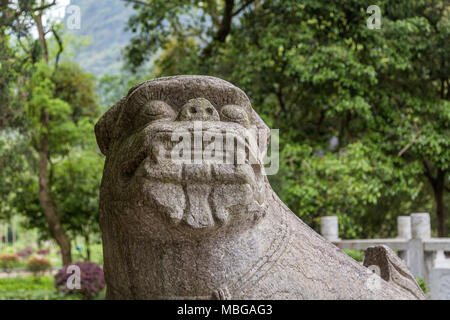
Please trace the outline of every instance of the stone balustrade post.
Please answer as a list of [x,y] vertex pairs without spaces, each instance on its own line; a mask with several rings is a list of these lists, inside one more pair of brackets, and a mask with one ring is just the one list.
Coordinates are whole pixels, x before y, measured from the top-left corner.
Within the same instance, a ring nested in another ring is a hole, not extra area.
[[424,248],[423,241],[430,239],[431,235],[430,215],[427,213],[412,213],[411,216],[411,235],[412,237],[408,244],[407,263],[408,267],[413,275],[422,279],[427,282],[429,277],[428,278],[428,274],[429,266],[427,266],[426,260],[430,262],[432,257],[428,257],[424,252]]
[[[412,238],[411,229],[411,217],[409,216],[398,216],[397,219],[397,226],[398,234],[397,238],[409,240]],[[398,253],[399,257],[406,261],[407,261],[407,251],[398,251]]]
[[399,216],[398,215],[397,220],[398,238],[407,239],[409,239],[408,240],[412,238],[411,223],[411,217],[409,216]]
[[332,242],[335,242],[340,241],[339,234],[338,216],[325,216],[321,218],[321,233],[324,238]]

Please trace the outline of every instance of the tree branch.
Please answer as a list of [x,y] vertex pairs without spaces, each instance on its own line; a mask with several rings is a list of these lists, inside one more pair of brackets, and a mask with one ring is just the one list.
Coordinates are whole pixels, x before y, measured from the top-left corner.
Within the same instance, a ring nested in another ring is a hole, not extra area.
[[225,2],[225,6],[223,16],[221,21],[220,26],[214,39],[215,40],[220,42],[224,42],[231,29],[231,23],[233,15],[234,1],[235,0],[226,0]]
[[225,0],[225,6],[223,16],[220,23],[219,28],[216,34],[213,39],[204,49],[202,53],[203,58],[205,59],[210,57],[213,51],[214,43],[215,41],[219,42],[224,43],[226,38],[231,30],[231,25],[233,14],[234,0]]
[[423,164],[425,169],[424,174],[430,181],[433,186],[436,184],[436,180],[433,176],[431,170],[426,161],[422,159],[422,164]]
[[141,5],[151,6],[150,5],[150,3],[144,1],[134,0],[122,0],[129,3],[131,3]]
[[421,132],[420,129],[413,137],[411,141],[403,148],[400,150],[397,156],[399,157],[403,156],[401,155],[406,152],[417,140]]
[[63,44],[61,39],[57,33],[53,26],[52,26],[51,30],[57,41],[58,45],[58,51],[56,55],[55,62],[55,70],[57,69],[59,62],[60,56],[63,51]]
[[42,5],[39,7],[33,8],[32,11],[42,11],[51,7],[55,5],[56,5],[56,0],[53,0],[52,2],[46,5],[45,6],[44,1],[42,1]]
[[238,14],[247,7],[255,1],[256,0],[250,0],[246,2],[240,6],[237,10],[233,12],[232,16],[236,16]]
[[215,26],[219,26],[220,24],[220,17],[218,13],[217,12],[217,7],[216,0],[210,0],[206,3],[208,3],[209,11],[210,14],[212,19]]

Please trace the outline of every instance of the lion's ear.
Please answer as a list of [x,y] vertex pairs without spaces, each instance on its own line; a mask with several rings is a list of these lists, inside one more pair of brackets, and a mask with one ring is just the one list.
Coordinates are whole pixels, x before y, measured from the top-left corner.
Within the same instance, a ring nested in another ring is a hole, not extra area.
[[96,124],[94,129],[98,146],[99,146],[101,152],[106,156],[108,155],[111,141],[113,141],[113,136],[117,121],[121,112],[123,103],[124,103],[126,98],[124,97],[118,102],[103,114],[102,116]]

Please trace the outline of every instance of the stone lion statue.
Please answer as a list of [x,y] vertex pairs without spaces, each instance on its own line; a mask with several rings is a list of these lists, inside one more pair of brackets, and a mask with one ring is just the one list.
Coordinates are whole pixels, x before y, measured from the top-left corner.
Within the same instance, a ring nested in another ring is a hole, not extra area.
[[[423,299],[423,293],[400,259],[388,259],[389,249],[377,251],[377,255],[371,257],[372,264],[382,261],[388,276],[381,277],[348,256],[305,224],[283,204],[272,189],[265,174],[263,159],[268,144],[258,143],[258,136],[268,137],[269,129],[253,109],[247,95],[235,86],[221,79],[207,76],[175,76],[146,81],[130,89],[128,94],[107,111],[94,127],[99,149],[106,157],[100,193],[100,222],[104,252],[104,268],[107,285],[107,299]],[[211,157],[206,157],[207,151],[211,151]]]

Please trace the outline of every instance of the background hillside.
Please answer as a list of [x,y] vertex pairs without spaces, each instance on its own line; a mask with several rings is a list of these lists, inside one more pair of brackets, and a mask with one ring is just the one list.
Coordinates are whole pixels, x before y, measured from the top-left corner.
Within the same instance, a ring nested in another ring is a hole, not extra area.
[[124,28],[133,10],[130,6],[126,6],[122,0],[71,0],[71,4],[80,6],[81,12],[81,30],[68,30],[76,37],[90,37],[88,46],[80,46],[73,48],[74,60],[87,71],[99,77],[105,74],[118,74],[122,65],[122,62],[120,53],[123,47],[127,45],[131,36],[131,32],[125,32]]

